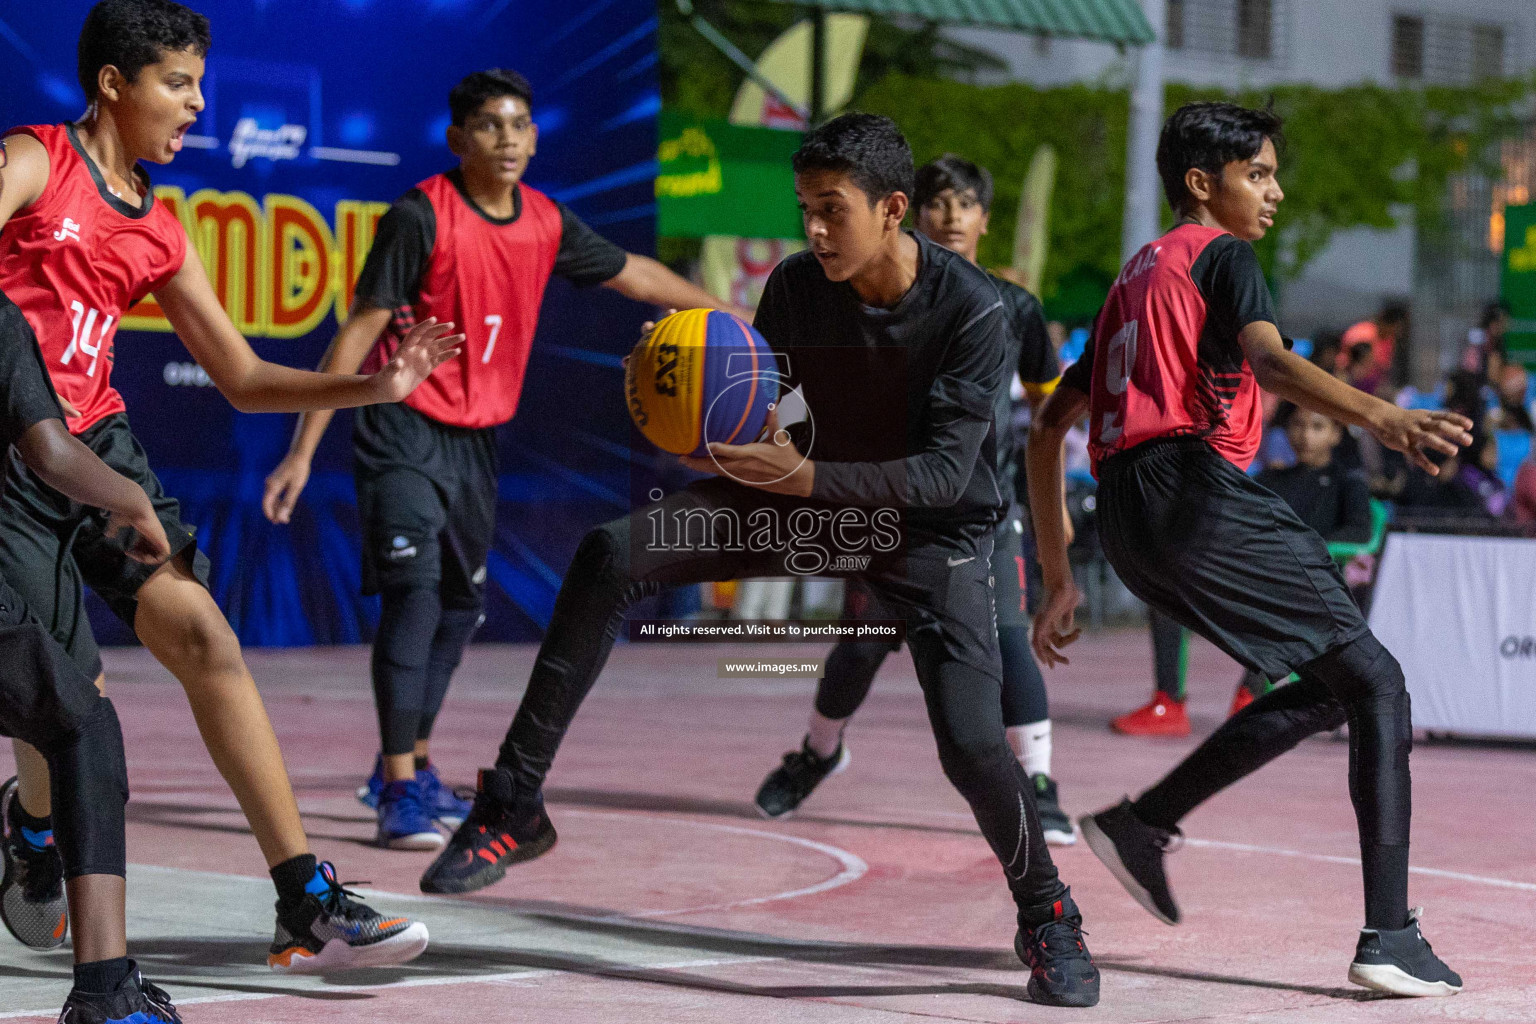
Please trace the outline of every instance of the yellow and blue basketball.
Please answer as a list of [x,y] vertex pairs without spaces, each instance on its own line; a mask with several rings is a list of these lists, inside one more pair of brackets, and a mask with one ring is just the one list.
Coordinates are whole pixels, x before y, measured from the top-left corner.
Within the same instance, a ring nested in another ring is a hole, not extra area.
[[705,309],[679,311],[663,319],[632,351],[626,370],[625,390],[628,407],[637,428],[653,443],[672,454],[704,456],[709,443],[744,444],[757,440],[778,390],[774,359],[764,338],[751,326],[728,312]]

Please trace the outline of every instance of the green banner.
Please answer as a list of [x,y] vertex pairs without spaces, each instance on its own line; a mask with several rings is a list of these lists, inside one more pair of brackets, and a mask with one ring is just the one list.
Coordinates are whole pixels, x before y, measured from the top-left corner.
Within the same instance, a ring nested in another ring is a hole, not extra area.
[[1527,363],[1536,362],[1536,204],[1505,207],[1505,240],[1501,279],[1501,297],[1510,312],[1511,322],[1505,345],[1513,353],[1518,352],[1520,360]]
[[732,125],[725,121],[696,119],[664,110],[659,119],[658,172],[655,185],[658,235],[668,237],[701,237],[709,235],[731,235],[749,238],[802,238],[802,224],[794,192],[790,159],[803,137],[798,131]]

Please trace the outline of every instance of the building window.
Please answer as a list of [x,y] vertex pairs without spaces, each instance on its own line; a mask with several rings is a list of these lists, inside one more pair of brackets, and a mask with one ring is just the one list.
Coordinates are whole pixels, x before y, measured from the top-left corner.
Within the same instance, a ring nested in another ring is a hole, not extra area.
[[1393,76],[1407,79],[1419,79],[1423,77],[1424,35],[1424,18],[1415,16],[1394,15],[1392,25],[1391,60]]
[[1491,25],[1475,25],[1472,31],[1472,53],[1471,70],[1474,81],[1503,77],[1504,71],[1504,64],[1505,35],[1502,27]]
[[1166,15],[1165,48],[1176,50],[1185,48],[1185,7],[1184,0],[1166,0]]
[[1236,49],[1239,56],[1253,59],[1268,60],[1272,56],[1273,44],[1273,13],[1271,0],[1238,0],[1236,12],[1237,18]]

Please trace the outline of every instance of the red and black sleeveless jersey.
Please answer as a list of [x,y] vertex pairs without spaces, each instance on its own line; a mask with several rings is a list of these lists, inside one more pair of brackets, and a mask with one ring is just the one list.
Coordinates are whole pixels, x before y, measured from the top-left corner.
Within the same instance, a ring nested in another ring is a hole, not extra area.
[[81,414],[66,421],[77,435],[105,417],[125,410],[122,397],[110,384],[116,330],[125,311],[169,281],[182,266],[189,239],[175,214],[155,201],[145,178],[146,200],[141,208],[131,206],[110,193],[96,165],[85,155],[72,124],[18,127],[8,134],[30,134],[46,148],[50,164],[47,186],[35,202],[13,215],[0,233],[0,289],[20,308],[35,333],[55,390]]
[[581,285],[599,283],[620,273],[627,257],[624,251],[596,235],[558,203],[523,183],[517,186],[511,218],[490,218],[466,193],[456,171],[428,178],[394,205],[382,220],[355,293],[368,304],[397,311],[365,367],[377,370],[411,326],[430,316],[453,324],[467,336],[460,357],[439,367],[405,402],[420,413],[447,425],[474,428],[493,426],[510,420],[516,412],[545,288],[552,273],[558,273]]
[[1262,414],[1258,386],[1237,339],[1240,331],[1251,322],[1276,322],[1268,289],[1251,246],[1222,231],[1196,224],[1183,224],[1141,249],[1121,270],[1100,313],[1089,350],[1065,374],[1061,383],[1090,395],[1089,449],[1095,469],[1107,456],[1159,437],[1192,436],[1204,438],[1217,453],[1244,470],[1252,462],[1262,435]]

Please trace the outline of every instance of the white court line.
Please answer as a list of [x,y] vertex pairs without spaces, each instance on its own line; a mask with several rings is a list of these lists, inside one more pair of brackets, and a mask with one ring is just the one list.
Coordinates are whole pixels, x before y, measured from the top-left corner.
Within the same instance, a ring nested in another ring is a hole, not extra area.
[[[1321,854],[1257,845],[1198,839],[1184,839],[1184,845],[1282,856],[1342,865],[1359,866],[1361,862],[1360,858]],[[1443,878],[1502,888],[1536,892],[1536,883],[1526,882],[1425,867],[1409,866],[1408,871],[1412,874]]]

